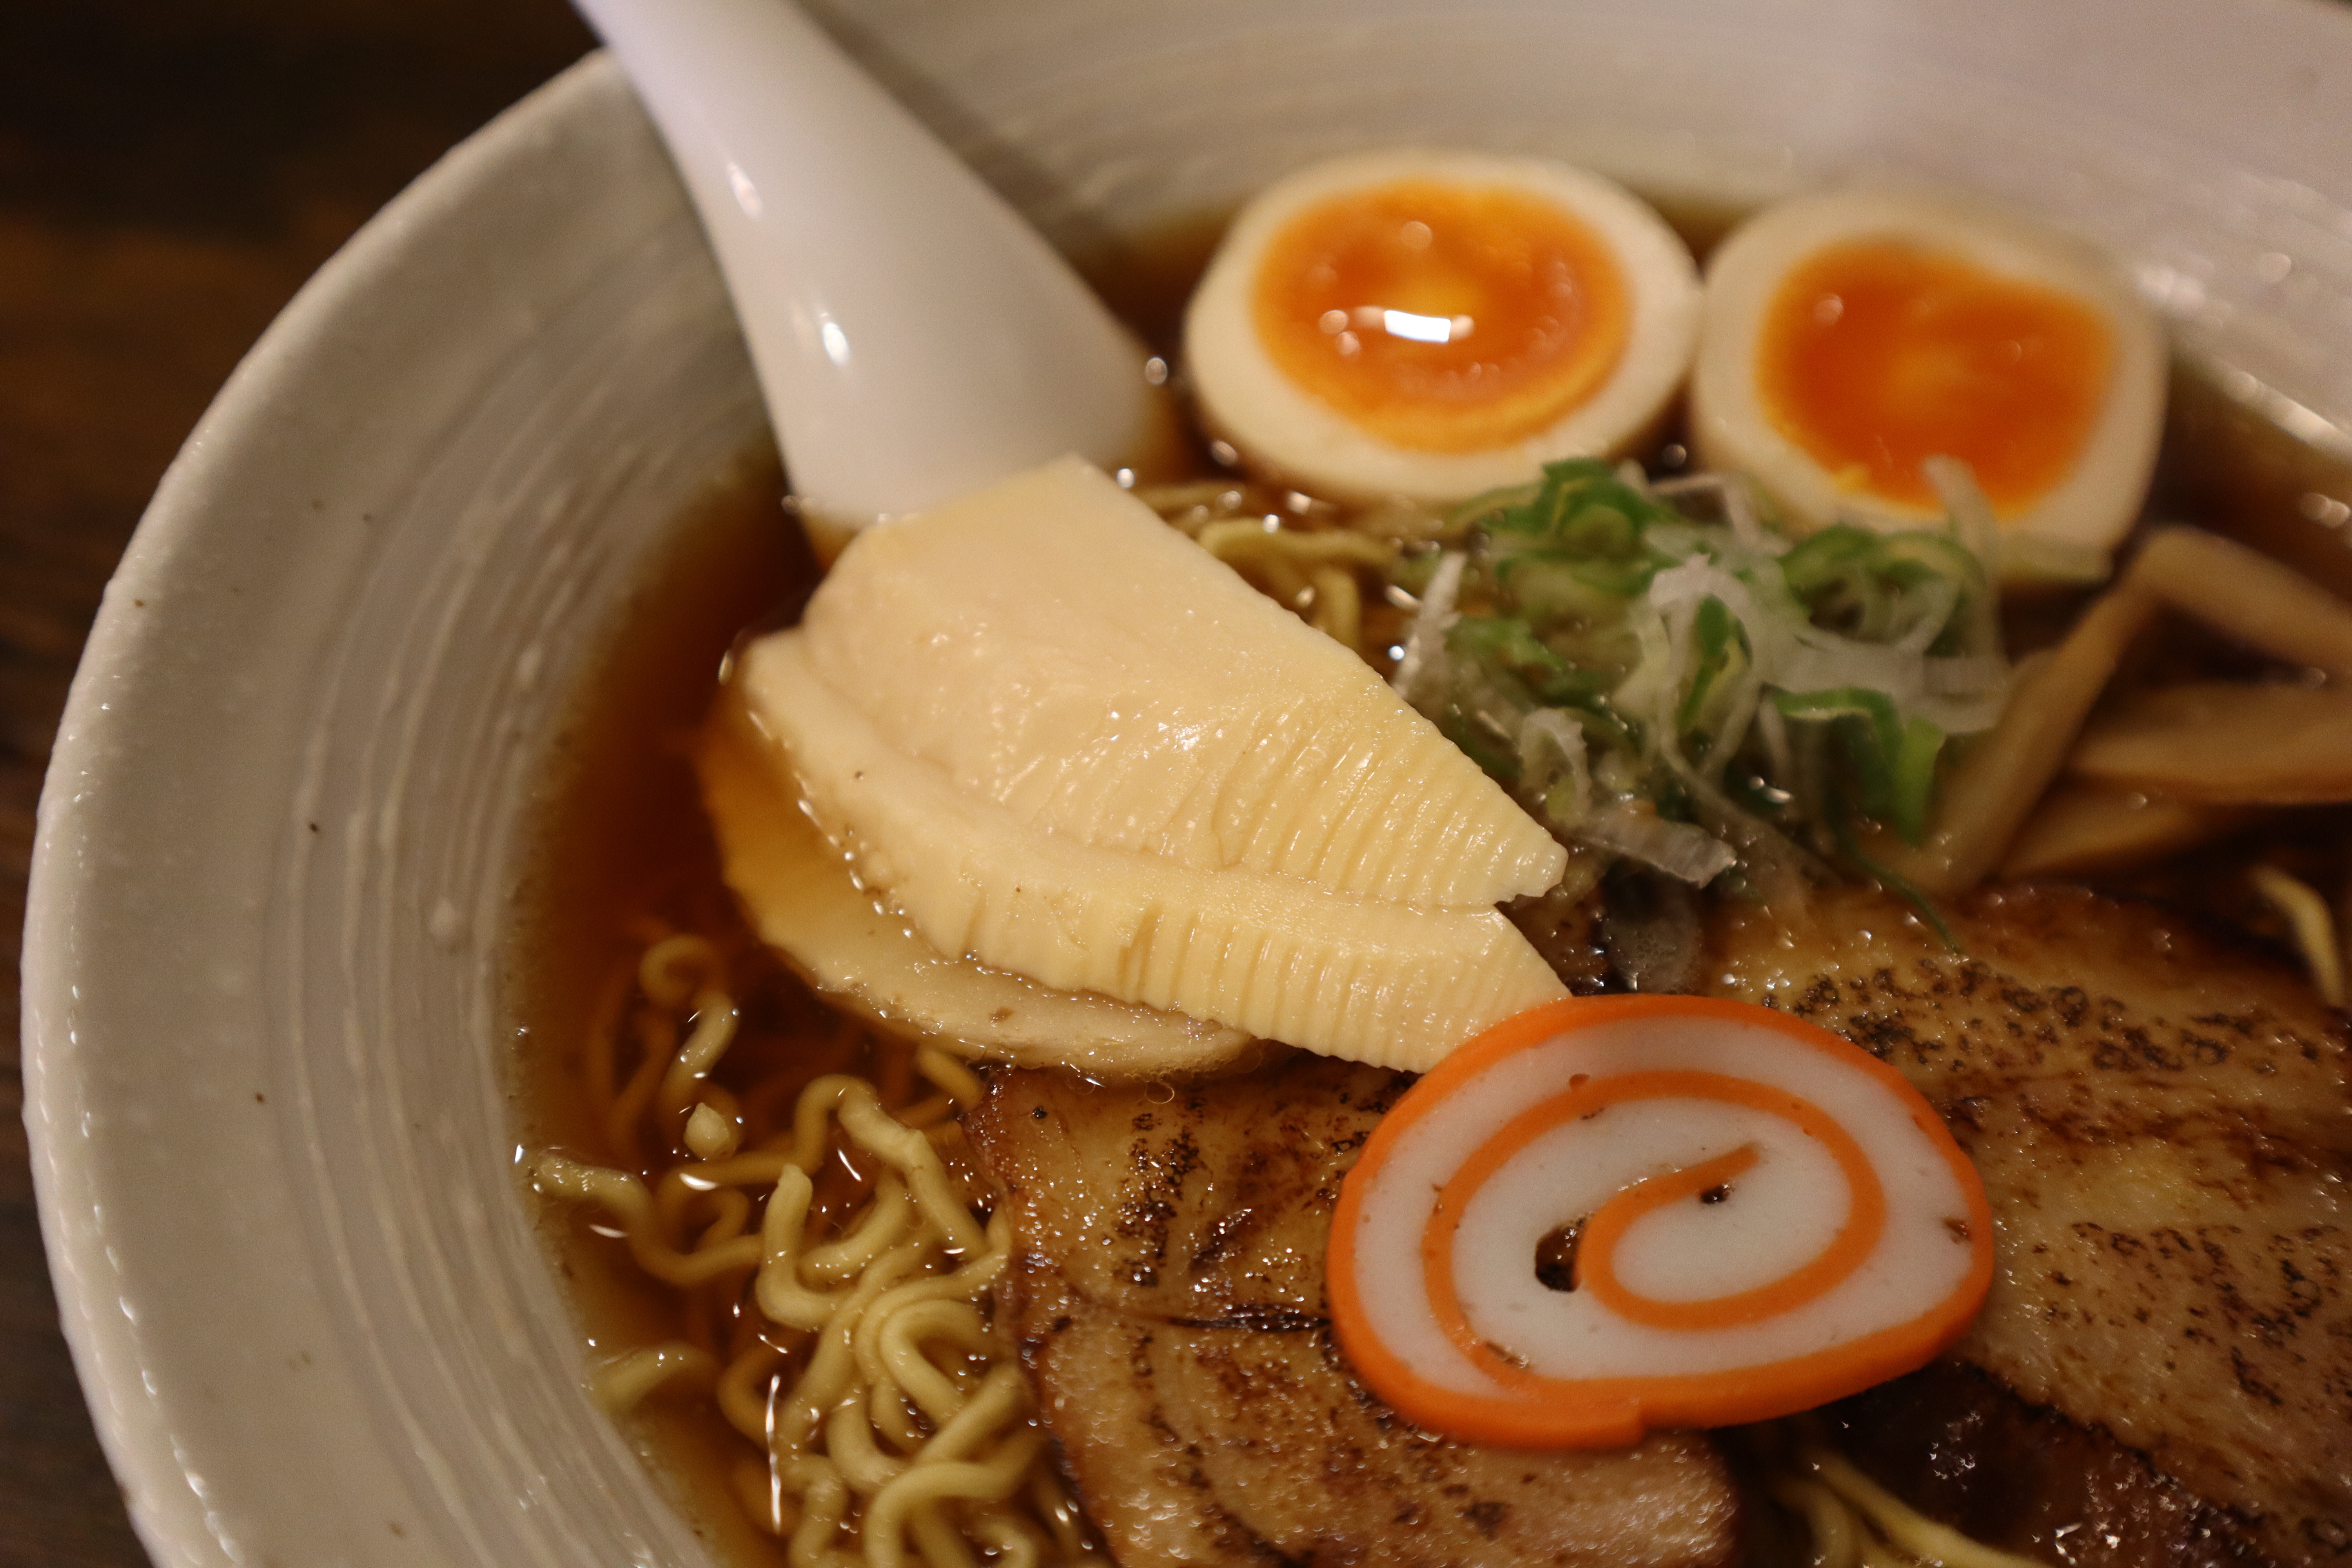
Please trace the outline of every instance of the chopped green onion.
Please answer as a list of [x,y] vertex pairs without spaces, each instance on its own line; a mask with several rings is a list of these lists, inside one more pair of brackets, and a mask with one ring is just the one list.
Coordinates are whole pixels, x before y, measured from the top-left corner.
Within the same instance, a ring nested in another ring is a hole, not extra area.
[[1941,729],[1924,718],[1914,717],[1907,721],[1892,767],[1892,792],[1888,821],[1906,842],[1916,847],[1925,839],[1937,776],[1937,765],[1947,737]]
[[1689,853],[1683,830],[1709,836],[1748,864],[1748,877],[1783,875],[1805,856],[1788,835],[1836,837],[1834,800],[1846,802],[1916,844],[1929,829],[1946,740],[1988,729],[1999,714],[2008,679],[1990,578],[1980,557],[1951,529],[1883,534],[1840,525],[1791,542],[1770,531],[1736,476],[1686,476],[1655,489],[1595,458],[1549,464],[1540,481],[1481,495],[1445,520],[1450,548],[1400,562],[1394,581],[1421,597],[1394,684],[1559,833],[1607,847],[1680,875],[1717,875],[1719,856]]

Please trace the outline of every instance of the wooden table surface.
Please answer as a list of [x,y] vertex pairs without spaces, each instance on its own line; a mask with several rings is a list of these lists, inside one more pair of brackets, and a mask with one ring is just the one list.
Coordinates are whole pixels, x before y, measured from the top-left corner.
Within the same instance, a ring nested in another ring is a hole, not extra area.
[[[164,467],[242,353],[298,287],[369,215],[456,142],[588,49],[592,39],[562,0],[30,0],[0,6],[0,953],[18,952],[36,801],[67,687],[104,585]],[[145,1562],[94,1437],[61,1337],[36,1221],[21,1112],[17,971],[0,963],[0,1568],[135,1568]]]

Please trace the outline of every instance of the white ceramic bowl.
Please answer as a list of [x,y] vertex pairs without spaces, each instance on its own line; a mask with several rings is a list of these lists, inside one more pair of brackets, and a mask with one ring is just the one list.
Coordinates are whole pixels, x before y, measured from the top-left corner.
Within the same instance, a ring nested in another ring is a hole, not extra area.
[[[27,1113],[51,1258],[78,1365],[142,1538],[165,1568],[265,1563],[571,1565],[707,1560],[630,1450],[582,1394],[574,1324],[529,1224],[504,1100],[499,941],[522,844],[519,805],[557,710],[667,519],[759,430],[760,407],[722,297],[669,171],[616,75],[594,60],[557,80],[443,162],[323,269],[240,367],[167,477],[109,593],[76,683],[44,797],[25,956]],[[1751,199],[1829,176],[1889,171],[1970,186],[2047,213],[2129,257],[2145,289],[2234,394],[2326,440],[2352,421],[2352,11],[2310,0],[1621,0],[1617,3],[839,0],[831,23],[915,107],[1062,240],[1224,204],[1313,155],[1412,139],[1556,151],[1664,196]]]

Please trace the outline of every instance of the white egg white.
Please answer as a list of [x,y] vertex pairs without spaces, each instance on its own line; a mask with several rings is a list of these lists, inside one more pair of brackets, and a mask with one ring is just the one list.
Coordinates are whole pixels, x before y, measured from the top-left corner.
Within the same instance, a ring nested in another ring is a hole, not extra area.
[[2065,294],[2094,309],[2112,334],[2113,358],[2106,390],[2082,449],[2064,478],[2028,506],[1999,519],[2003,575],[2012,581],[2103,576],[2110,552],[2142,508],[2160,436],[2166,378],[2165,342],[2152,315],[2106,258],[2088,247],[1989,205],[1947,195],[1882,189],[1850,189],[1798,197],[1769,207],[1726,238],[1708,261],[1700,343],[1690,392],[1691,447],[1703,466],[1747,473],[1773,499],[1789,522],[1808,532],[1839,521],[1890,531],[1943,521],[1947,509],[1938,501],[1915,506],[1874,494],[1857,494],[1774,424],[1761,405],[1758,386],[1758,342],[1774,300],[1790,271],[1832,247],[1890,239],[1945,256],[1999,277]]
[[[1571,456],[1625,456],[1657,433],[1685,377],[1695,348],[1699,307],[1696,268],[1682,240],[1650,206],[1606,178],[1553,160],[1473,152],[1405,148],[1357,153],[1315,164],[1266,187],[1239,213],[1193,297],[1185,323],[1185,353],[1203,425],[1261,474],[1341,501],[1397,496],[1438,506],[1537,477],[1543,463]],[[1502,187],[1555,205],[1590,230],[1613,254],[1626,287],[1629,315],[1625,349],[1601,385],[1556,422],[1531,436],[1466,452],[1427,451],[1399,446],[1371,432],[1286,375],[1264,346],[1254,324],[1253,294],[1268,244],[1299,215],[1338,196],[1405,181],[1428,181],[1474,189]]]

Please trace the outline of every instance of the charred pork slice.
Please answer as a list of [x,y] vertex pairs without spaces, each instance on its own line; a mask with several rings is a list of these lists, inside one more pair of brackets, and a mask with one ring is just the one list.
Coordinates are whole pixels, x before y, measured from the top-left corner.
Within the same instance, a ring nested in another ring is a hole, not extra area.
[[1949,912],[1956,953],[1892,900],[1861,890],[1823,896],[1801,931],[1751,910],[1720,914],[1711,936],[1710,989],[1784,1008],[1843,1034],[1900,1069],[1939,1109],[1982,1173],[1997,1223],[1997,1274],[1985,1311],[1955,1352],[2021,1397],[2146,1455],[2156,1471],[2235,1521],[2263,1556],[2294,1568],[2352,1564],[2352,1118],[2344,1026],[2289,971],[2209,939],[2187,920],[2073,889],[2024,888],[1977,894]]
[[1520,1563],[1657,1568],[1728,1563],[1737,1554],[1738,1510],[1726,1464],[1706,1438],[1661,1434],[1623,1453],[1538,1454],[1461,1445],[1412,1428],[1355,1380],[1328,1331],[1325,1246],[1339,1182],[1373,1125],[1409,1080],[1383,1071],[1287,1053],[1260,1070],[1186,1089],[1108,1089],[1056,1071],[1001,1071],[967,1126],[985,1162],[1008,1190],[1021,1257],[1006,1289],[1049,1426],[1075,1485],[1125,1568],[1257,1564],[1510,1568]]

